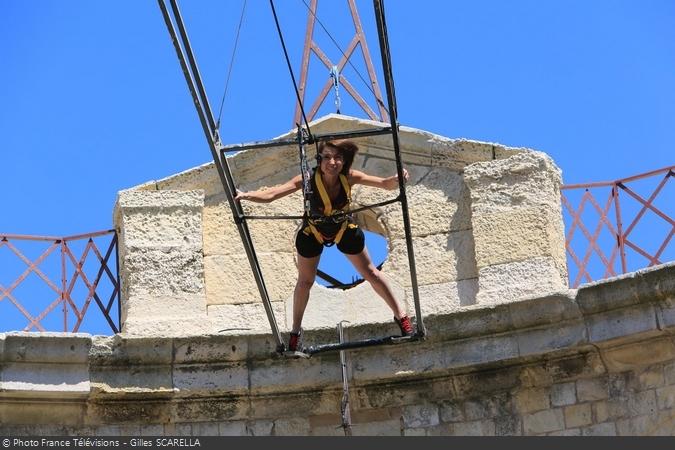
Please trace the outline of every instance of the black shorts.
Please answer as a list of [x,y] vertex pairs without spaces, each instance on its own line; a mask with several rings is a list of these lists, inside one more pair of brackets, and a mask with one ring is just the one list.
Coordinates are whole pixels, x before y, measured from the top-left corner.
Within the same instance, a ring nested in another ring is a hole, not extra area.
[[[336,246],[342,253],[349,254],[358,254],[365,248],[365,237],[363,232],[359,227],[354,228],[348,227],[344,232],[340,241]],[[307,258],[312,258],[318,256],[322,253],[324,245],[320,244],[312,234],[308,235],[304,234],[302,228],[297,234],[295,244],[298,254]]]

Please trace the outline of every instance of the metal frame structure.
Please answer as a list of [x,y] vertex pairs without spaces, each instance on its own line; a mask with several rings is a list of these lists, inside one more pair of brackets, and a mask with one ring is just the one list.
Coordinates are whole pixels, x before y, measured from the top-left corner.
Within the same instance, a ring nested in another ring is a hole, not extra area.
[[[96,303],[113,332],[118,333],[121,327],[121,310],[119,274],[117,247],[117,236],[114,229],[64,237],[21,235],[4,234],[0,236],[0,248],[6,247],[22,261],[26,264],[27,268],[6,288],[0,284],[0,301],[9,300],[29,322],[24,331],[35,329],[39,331],[46,331],[40,322],[60,305],[62,310],[64,332],[78,332],[92,301]],[[16,288],[24,282],[31,273],[35,274],[52,290],[56,293],[56,297],[42,312],[34,317],[13,294]],[[33,262],[11,241],[34,241],[52,242]],[[60,251],[60,280],[52,281],[39,267],[53,251]],[[113,287],[109,300],[104,304],[96,290],[105,272]],[[90,281],[82,268],[92,253],[100,263],[96,276]],[[79,278],[87,289],[87,296],[79,308],[73,298],[73,291]],[[88,239],[82,254],[78,260],[69,246],[69,242],[83,239]],[[99,237],[112,234],[112,239],[103,256],[93,239]],[[116,277],[107,265],[114,253]],[[111,316],[115,300],[117,300],[117,323]],[[68,322],[68,313],[73,313],[76,319],[71,329]],[[68,277],[67,260],[73,267],[73,275]]]
[[[578,272],[574,280],[570,279],[570,287],[577,288],[583,281],[590,282],[594,280],[589,271],[590,259],[593,253],[597,254],[605,270],[603,278],[617,275],[615,264],[618,255],[621,263],[621,273],[626,273],[628,269],[626,249],[630,249],[645,258],[651,266],[662,263],[660,259],[675,234],[675,220],[654,205],[655,200],[668,181],[675,176],[675,165],[614,181],[566,185],[562,187],[561,194],[562,205],[573,220],[567,231],[565,246],[570,259],[578,268]],[[629,237],[637,225],[649,210],[670,225],[671,229],[655,252],[651,254]],[[641,205],[639,212],[631,220],[628,227],[624,227],[624,219],[619,195],[622,190]],[[648,198],[644,198],[628,186],[628,183],[656,176],[664,176]],[[600,218],[592,234],[582,219],[587,203],[591,205]],[[578,228],[588,242],[583,258],[579,258],[573,247],[572,241]],[[605,226],[614,238],[616,243],[607,256],[598,241],[602,231]],[[573,207],[571,202],[565,195],[565,191],[583,189],[584,192],[577,208]],[[603,207],[594,196],[591,189],[611,188]],[[614,225],[610,216],[610,209],[614,208]]]
[[[296,216],[246,216],[239,202],[233,201],[236,188],[226,156],[226,152],[297,144],[301,146],[341,138],[355,138],[374,135],[391,134],[399,182],[399,194],[397,198],[375,205],[370,205],[365,208],[392,203],[397,201],[401,203],[416,316],[416,335],[403,338],[392,337],[354,342],[330,344],[309,349],[310,354],[327,351],[403,342],[424,338],[426,334],[421,312],[408,208],[399,143],[396,107],[391,60],[387,35],[384,8],[381,0],[374,0],[374,5],[389,108],[390,126],[366,130],[317,135],[310,134],[308,120],[304,121],[306,133],[301,127],[293,140],[278,140],[230,146],[226,147],[222,145],[211,109],[208,101],[177,2],[177,0],[170,0],[171,13],[166,4],[166,0],[158,0],[159,5],[192,97],[206,138],[249,261],[270,325],[279,352],[283,352],[285,348],[274,314],[247,223],[250,219],[297,219],[302,217]],[[277,22],[282,45],[285,53],[285,45]],[[295,86],[295,80],[289,62],[289,69]],[[271,5],[274,12],[274,6],[271,0]]]
[[[296,105],[293,125],[301,122],[302,114],[301,102],[303,102],[309,76],[310,57],[312,53],[332,72],[334,66],[338,72],[337,79],[327,80],[310,110],[307,119],[311,121],[314,117],[325,100],[332,86],[336,83],[344,87],[361,108],[371,119],[386,122],[390,120],[385,108],[363,29],[354,0],[347,0],[354,25],[355,33],[352,39],[337,65],[333,64],[326,54],[313,39],[315,24],[317,20],[317,12],[318,0],[312,0],[310,5],[303,51],[300,77],[299,94],[300,99]],[[379,116],[372,109],[347,79],[341,74],[343,69],[348,62],[359,45],[360,45],[373,93],[378,106]],[[332,76],[336,75],[331,72]]]

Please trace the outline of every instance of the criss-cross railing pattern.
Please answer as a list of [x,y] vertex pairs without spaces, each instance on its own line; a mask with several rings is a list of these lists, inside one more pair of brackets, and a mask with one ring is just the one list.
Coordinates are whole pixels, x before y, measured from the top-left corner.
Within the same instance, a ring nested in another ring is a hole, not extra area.
[[[673,259],[671,242],[675,229],[673,217],[673,196],[666,192],[669,180],[673,179],[675,166],[671,166],[616,181],[562,186],[561,198],[566,225],[566,246],[571,287],[575,288],[584,283],[659,264]],[[640,193],[647,186],[648,194]],[[663,200],[661,205],[656,203],[659,199]]]
[[[102,316],[108,332],[120,332],[120,295],[117,260],[117,237],[114,230],[98,232],[66,237],[14,235],[0,235],[0,286],[0,330],[16,329],[18,322],[24,322],[23,331],[54,331],[77,332],[82,330],[85,317],[96,315]],[[29,250],[37,250],[39,255],[32,258],[27,255]],[[19,274],[10,271],[17,267],[24,268]],[[106,248],[102,253],[98,248]]]

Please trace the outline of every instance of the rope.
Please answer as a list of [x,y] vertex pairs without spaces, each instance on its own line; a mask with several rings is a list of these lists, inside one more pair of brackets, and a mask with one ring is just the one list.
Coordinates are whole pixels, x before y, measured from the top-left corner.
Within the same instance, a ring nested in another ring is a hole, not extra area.
[[313,137],[310,131],[309,126],[309,122],[306,116],[301,98],[287,50],[274,5],[274,1],[270,0],[270,3],[276,26],[286,61],[292,81],[296,95],[297,100],[300,107],[303,120],[307,128],[307,132],[309,136],[310,141],[313,141]]
[[312,10],[305,0],[302,0],[303,3],[328,36],[341,53],[344,58],[348,64],[352,67],[357,75],[368,90],[372,93],[376,100],[378,104],[386,108],[386,106],[380,98],[376,94],[373,89],[370,85],[364,78],[361,73],[351,62],[343,50],[318,17]]
[[229,65],[225,86],[224,91],[221,102],[217,121],[216,125],[216,129],[219,130],[220,128],[220,122],[224,103],[228,89],[230,79],[235,57],[242,25],[247,2],[247,0],[244,0],[237,30],[233,49]]

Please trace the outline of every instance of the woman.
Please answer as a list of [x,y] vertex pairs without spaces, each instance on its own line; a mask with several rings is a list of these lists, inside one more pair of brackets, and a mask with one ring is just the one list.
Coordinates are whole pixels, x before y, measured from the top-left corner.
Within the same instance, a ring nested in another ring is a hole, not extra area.
[[[402,335],[409,336],[414,333],[410,320],[395,298],[389,285],[380,272],[373,264],[365,247],[365,237],[348,212],[351,199],[351,186],[358,184],[394,191],[398,186],[398,175],[385,178],[370,175],[350,168],[358,148],[352,141],[343,140],[319,143],[318,165],[311,176],[312,192],[310,199],[310,215],[305,214],[302,227],[297,233],[295,244],[298,255],[298,277],[294,292],[293,305],[293,321],[289,344],[289,351],[301,350],[301,323],[309,297],[309,293],[315,279],[320,257],[324,246],[336,244],[339,250],[344,253],[360,274],[384,300],[393,313],[395,322],[399,325]],[[235,201],[245,200],[263,203],[268,203],[302,189],[302,175],[297,175],[286,183],[268,189],[249,192],[238,192]],[[404,168],[403,173],[406,182],[409,178],[408,173]]]

